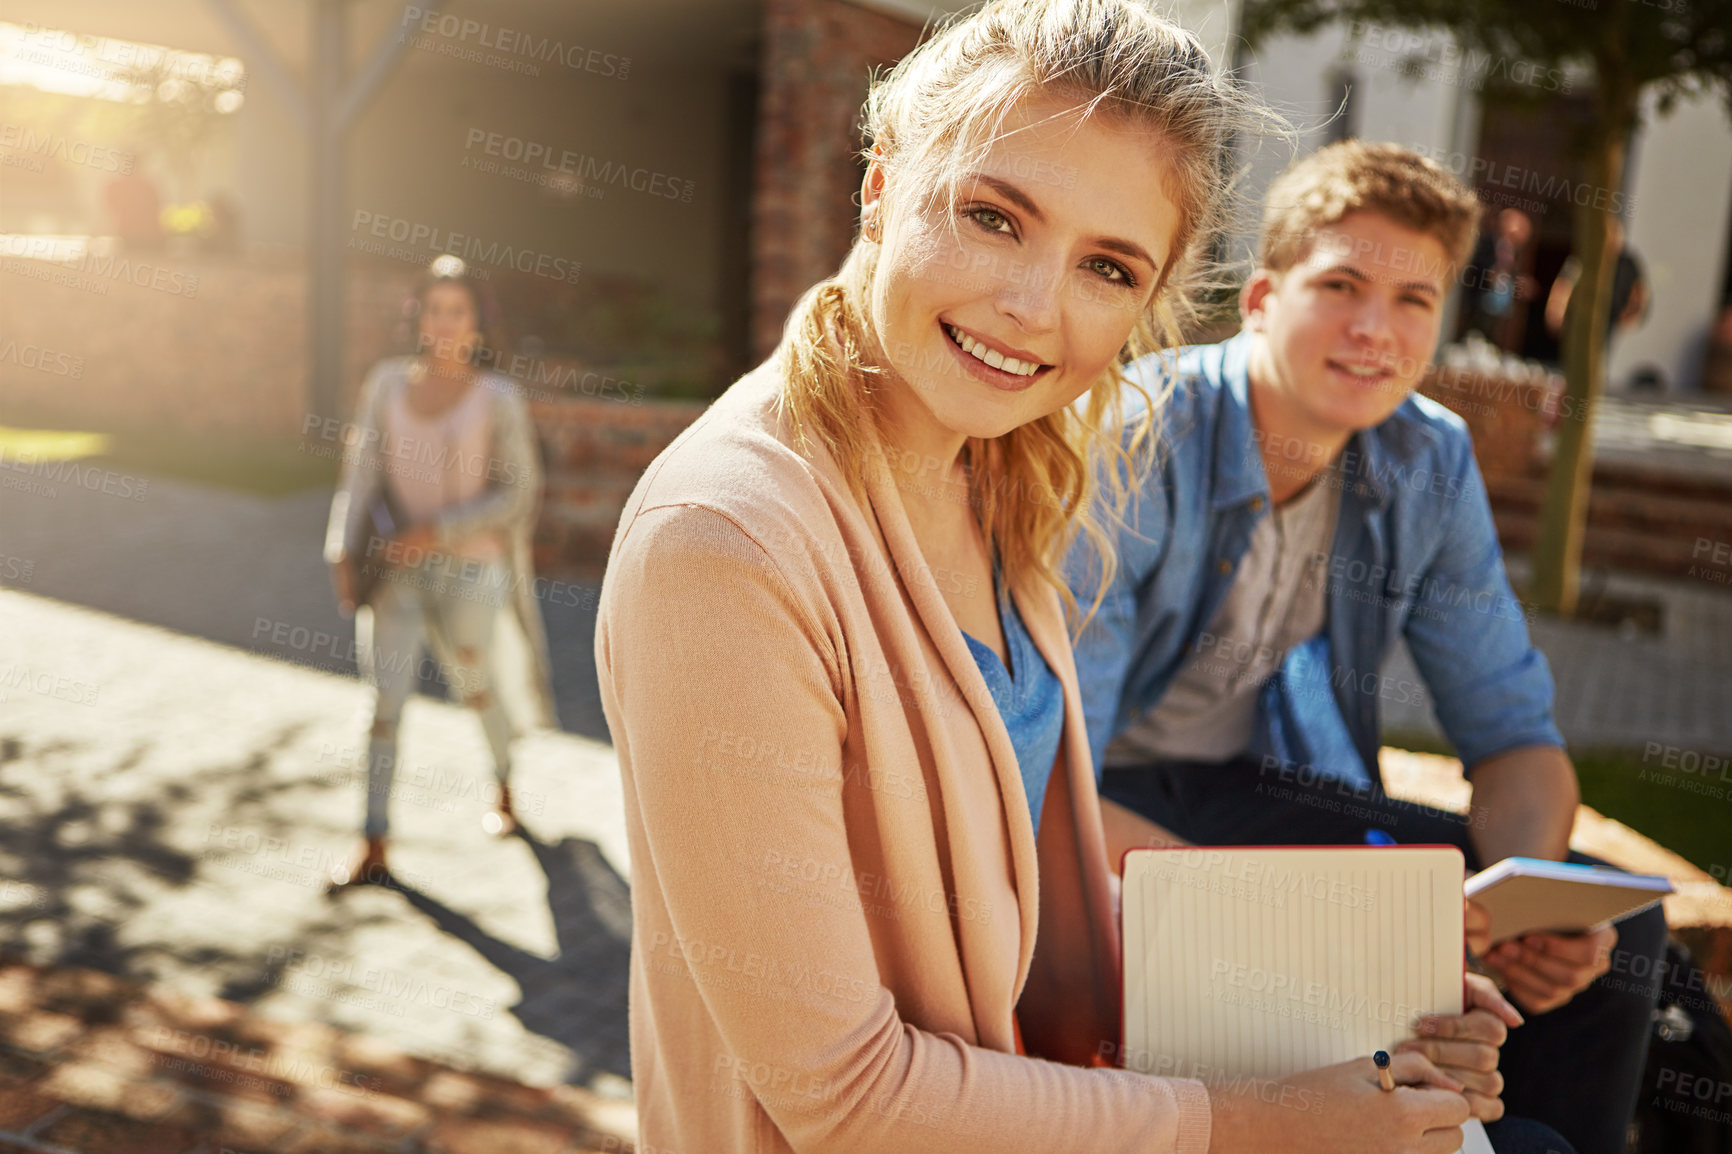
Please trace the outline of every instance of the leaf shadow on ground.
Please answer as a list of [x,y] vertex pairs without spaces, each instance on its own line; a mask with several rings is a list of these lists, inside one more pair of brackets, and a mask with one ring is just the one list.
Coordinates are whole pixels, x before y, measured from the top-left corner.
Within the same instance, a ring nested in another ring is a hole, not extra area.
[[[38,964],[79,966],[153,983],[194,976],[229,1001],[253,1004],[284,985],[283,938],[265,940],[245,929],[247,909],[223,909],[220,889],[210,917],[236,919],[232,930],[195,941],[164,931],[137,932],[135,918],[162,918],[162,903],[187,900],[204,884],[232,885],[237,868],[248,876],[235,900],[252,905],[280,904],[294,950],[344,957],[358,930],[403,923],[392,903],[333,903],[322,896],[322,868],[300,869],[299,894],[317,889],[317,901],[273,899],[269,886],[251,884],[252,868],[228,864],[210,837],[188,827],[188,807],[221,793],[225,819],[259,835],[302,847],[336,843],[333,831],[309,828],[296,817],[299,797],[322,781],[289,770],[306,727],[293,723],[267,735],[239,761],[187,768],[181,777],[142,789],[127,784],[126,773],[152,755],[148,744],[125,747],[92,772],[86,759],[104,743],[67,738],[36,740],[0,732],[0,928],[0,953]],[[631,927],[629,887],[593,842],[576,836],[545,843],[524,831],[521,835],[547,880],[547,899],[559,951],[548,959],[490,934],[472,917],[429,893],[396,883],[406,904],[517,983],[523,995],[511,1010],[526,1030],[558,1044],[576,1058],[567,1080],[582,1085],[603,1072],[630,1080],[626,1008]],[[347,858],[352,836],[345,828],[337,856]],[[335,1024],[334,1005],[318,1016]]]

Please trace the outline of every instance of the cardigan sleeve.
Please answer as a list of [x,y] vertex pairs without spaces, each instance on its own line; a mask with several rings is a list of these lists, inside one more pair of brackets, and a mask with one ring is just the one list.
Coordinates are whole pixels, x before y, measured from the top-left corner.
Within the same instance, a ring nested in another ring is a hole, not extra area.
[[353,420],[345,430],[340,475],[329,516],[323,556],[327,564],[337,564],[345,559],[349,546],[357,540],[362,520],[378,486],[384,482],[378,448],[383,426],[378,411],[387,393],[387,383],[397,377],[393,369],[396,362],[389,359],[379,362],[370,370],[360,389]]
[[789,758],[840,766],[850,721],[843,704],[842,644],[819,580],[802,570],[791,581],[774,556],[730,517],[699,505],[646,508],[624,528],[610,567],[596,641],[603,696],[625,779],[628,811],[640,823],[648,860],[634,860],[634,891],[652,890],[665,906],[672,940],[639,942],[654,981],[690,982],[729,1054],[716,1056],[672,1037],[657,1045],[658,1060],[704,1064],[689,1072],[706,1075],[714,1062],[750,1063],[752,1093],[796,1151],[954,1154],[958,1151],[1204,1154],[1211,1129],[1202,1086],[1118,1070],[1081,1068],[990,1050],[906,1023],[880,977],[867,917],[851,886],[788,885],[787,881],[850,877],[850,848],[840,779],[817,778],[796,787],[729,769],[728,751],[773,744]]

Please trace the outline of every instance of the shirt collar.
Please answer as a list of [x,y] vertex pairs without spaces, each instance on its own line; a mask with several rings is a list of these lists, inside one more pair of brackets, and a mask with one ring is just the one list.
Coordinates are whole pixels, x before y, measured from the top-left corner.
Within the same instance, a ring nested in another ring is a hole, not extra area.
[[1241,332],[1220,345],[1221,358],[1222,402],[1217,424],[1211,491],[1211,506],[1216,510],[1243,504],[1260,496],[1267,503],[1269,489],[1261,454],[1256,444],[1249,402],[1248,366],[1251,343],[1248,332]]

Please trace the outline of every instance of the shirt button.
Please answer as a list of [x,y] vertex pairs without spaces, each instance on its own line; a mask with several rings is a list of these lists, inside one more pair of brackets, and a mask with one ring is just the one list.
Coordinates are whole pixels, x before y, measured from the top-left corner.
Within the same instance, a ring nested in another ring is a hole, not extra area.
[[1218,564],[1218,571],[1221,575],[1225,575],[1231,572],[1232,567],[1230,562],[1226,560],[1221,560]]
[[1259,496],[1253,497],[1250,503],[1250,509],[1254,512],[1261,511],[1264,505],[1264,499]]

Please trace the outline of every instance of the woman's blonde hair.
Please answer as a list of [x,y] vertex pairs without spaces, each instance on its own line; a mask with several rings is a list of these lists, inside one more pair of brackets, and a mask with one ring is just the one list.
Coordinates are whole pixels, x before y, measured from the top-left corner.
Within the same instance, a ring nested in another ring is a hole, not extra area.
[[[1133,0],[992,0],[985,7],[944,27],[873,83],[863,109],[866,156],[886,173],[886,196],[911,205],[945,199],[954,222],[959,179],[1001,135],[1006,117],[1022,99],[1039,94],[1075,100],[1079,113],[1109,115],[1132,129],[1152,131],[1170,148],[1165,192],[1180,213],[1171,253],[1121,355],[1121,362],[1177,345],[1215,268],[1209,254],[1230,213],[1230,159],[1234,135],[1272,118],[1213,68],[1197,38]],[[1147,405],[1128,429],[1120,400],[1128,380],[1117,363],[1090,390],[1083,414],[1068,407],[988,441],[970,439],[964,449],[972,503],[990,547],[996,546],[1008,581],[1042,580],[1057,587],[1073,622],[1078,608],[1058,567],[1076,531],[1089,536],[1102,560],[1102,592],[1112,577],[1115,550],[1096,510],[1097,472],[1109,477],[1111,518],[1121,518],[1137,469],[1147,463],[1159,400],[1137,386]],[[869,401],[875,372],[863,354],[870,345],[867,302],[879,246],[857,240],[838,274],[811,288],[795,305],[776,355],[783,378],[781,404],[802,446],[815,439],[857,480],[869,466],[877,415]]]

